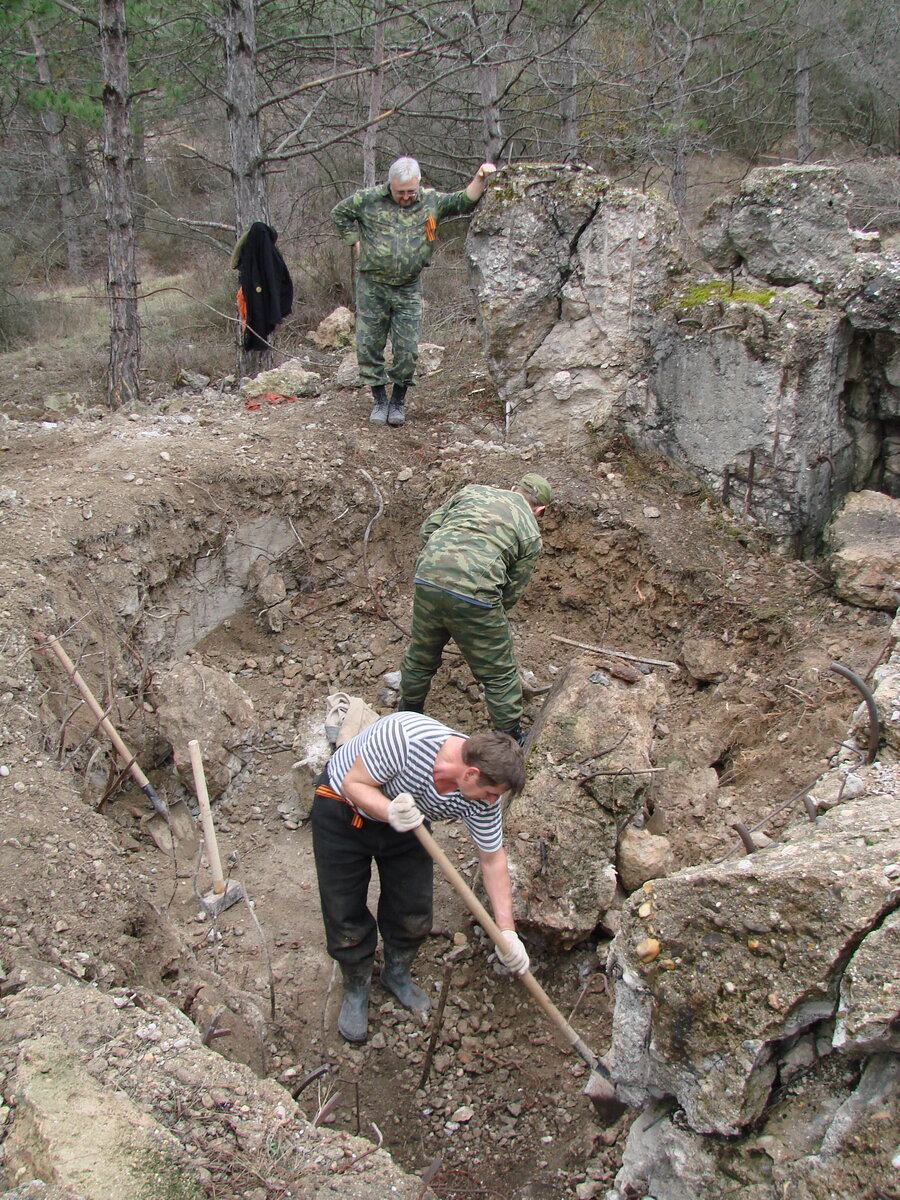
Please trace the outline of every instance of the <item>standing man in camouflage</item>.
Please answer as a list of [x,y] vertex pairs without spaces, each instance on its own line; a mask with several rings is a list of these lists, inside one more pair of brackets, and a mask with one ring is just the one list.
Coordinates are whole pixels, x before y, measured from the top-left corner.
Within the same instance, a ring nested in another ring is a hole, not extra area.
[[[337,204],[330,215],[338,232],[351,247],[357,246],[356,297],[356,344],[360,375],[373,391],[374,403],[369,419],[373,424],[399,426],[404,423],[404,399],[416,366],[423,310],[421,272],[431,257],[438,222],[445,217],[471,212],[484,192],[487,178],[497,169],[492,163],[483,163],[465,189],[451,194],[420,187],[421,173],[417,160],[403,156],[390,165],[387,184],[358,191]],[[390,372],[386,371],[384,352],[390,334],[394,359]],[[394,383],[389,401],[385,389],[389,378]]]
[[452,637],[484,692],[484,698],[494,727],[524,744],[522,691],[507,613],[522,596],[543,548],[538,521],[553,497],[548,480],[537,474],[527,474],[509,490],[481,485],[466,485],[426,519],[420,529],[423,548],[416,563],[411,641],[401,665],[401,710],[422,712],[432,679],[441,662],[443,648]]

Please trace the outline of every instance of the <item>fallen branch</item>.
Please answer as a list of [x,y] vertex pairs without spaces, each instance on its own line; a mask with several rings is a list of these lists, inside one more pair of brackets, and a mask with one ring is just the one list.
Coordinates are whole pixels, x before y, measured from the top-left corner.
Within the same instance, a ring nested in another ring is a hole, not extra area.
[[550,634],[551,639],[569,645],[582,649],[586,651],[650,665],[667,667],[677,672],[680,668],[677,663],[666,660],[660,660],[632,655],[605,647],[598,647],[582,643],[554,634]]

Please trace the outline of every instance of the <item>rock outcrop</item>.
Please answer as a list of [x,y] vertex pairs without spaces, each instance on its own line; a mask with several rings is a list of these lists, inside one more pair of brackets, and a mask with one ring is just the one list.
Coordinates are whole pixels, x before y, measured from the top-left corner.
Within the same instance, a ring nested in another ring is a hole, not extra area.
[[641,406],[642,379],[655,337],[657,312],[681,263],[674,239],[675,213],[664,200],[614,185],[590,168],[537,166],[506,169],[475,212],[466,243],[477,286],[482,328],[489,365],[510,419],[533,434],[558,437],[563,443],[587,426],[602,427],[625,400]]
[[[704,220],[700,240],[714,270],[704,275],[687,268],[678,251],[674,212],[662,199],[615,185],[589,168],[536,165],[507,169],[485,196],[471,224],[467,240],[487,355],[513,433],[572,441],[619,433],[685,467],[745,521],[763,527],[786,550],[815,548],[836,503],[847,493],[864,487],[900,496],[900,261],[891,241],[872,228],[856,229],[862,181],[836,166],[762,168],[750,173],[736,196],[717,200]],[[895,162],[884,170],[896,182],[899,169]]]
[[179,1009],[146,992],[107,992],[70,981],[53,987],[36,987],[4,1000],[0,1055],[7,1093],[13,1103],[6,1135],[0,1181],[39,1179],[60,1190],[32,1194],[49,1198],[76,1195],[84,1200],[135,1200],[139,1197],[178,1197],[182,1200],[203,1200],[212,1184],[211,1168],[230,1161],[233,1181],[245,1179],[240,1191],[266,1177],[289,1178],[309,1200],[325,1200],[339,1194],[347,1200],[363,1200],[371,1196],[434,1197],[421,1179],[407,1176],[385,1152],[358,1138],[316,1128],[303,1118],[289,1092],[272,1080],[259,1078],[244,1064],[231,1062],[203,1045],[197,1028]]
[[177,772],[186,786],[193,788],[193,774],[188,748],[188,741],[197,740],[201,748],[210,798],[221,795],[244,765],[241,750],[255,728],[256,718],[251,700],[227,672],[196,662],[175,663],[157,678],[156,684],[159,700],[157,711],[160,729],[172,746]]
[[[812,824],[801,814],[776,844],[733,861],[693,868],[647,884],[625,904],[607,965],[616,989],[611,1065],[620,1098],[645,1110],[631,1129],[622,1166],[608,1200],[643,1194],[666,1196],[667,1200],[707,1200],[720,1194],[722,1175],[742,1180],[742,1194],[769,1200],[791,1181],[815,1177],[826,1191],[796,1194],[848,1194],[848,1180],[839,1181],[841,1147],[851,1138],[864,1138],[870,1121],[896,1120],[896,1091],[900,1077],[897,1030],[900,1019],[900,772],[891,726],[900,701],[900,618],[892,625],[892,656],[878,673],[883,740],[877,759],[869,763],[868,724],[858,713],[836,764],[809,793],[817,815]],[[873,1161],[873,1171],[890,1167]]]
[[834,590],[844,600],[859,607],[879,609],[895,612],[900,602],[900,501],[879,492],[862,491],[848,496],[826,531]]
[[641,814],[649,773],[654,711],[666,703],[666,686],[660,677],[650,672],[633,685],[612,680],[585,658],[571,666],[563,685],[546,704],[525,790],[512,804],[506,816],[509,850],[517,887],[517,924],[548,944],[565,947],[577,944],[591,935],[616,895],[619,831]]

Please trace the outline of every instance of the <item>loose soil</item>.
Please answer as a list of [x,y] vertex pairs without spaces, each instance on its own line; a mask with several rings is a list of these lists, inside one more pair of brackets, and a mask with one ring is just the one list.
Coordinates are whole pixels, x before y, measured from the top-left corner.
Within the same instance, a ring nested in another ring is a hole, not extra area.
[[[436,883],[435,927],[414,972],[436,1001],[444,985],[449,994],[439,1030],[414,1022],[375,982],[368,1043],[349,1048],[335,1032],[341,986],[324,951],[309,830],[293,790],[291,767],[323,722],[326,695],[343,690],[388,713],[395,699],[382,678],[399,667],[408,629],[416,532],[423,516],[464,482],[510,483],[528,469],[552,480],[557,498],[544,523],[545,553],[514,623],[520,665],[532,687],[528,718],[538,722],[547,689],[582,651],[558,638],[678,663],[686,637],[716,638],[731,654],[732,669],[723,681],[706,685],[663,666],[672,702],[658,720],[656,761],[714,767],[720,784],[711,802],[666,794],[665,771],[650,781],[645,799],[683,866],[743,853],[732,826],[737,820],[770,836],[806,817],[796,794],[822,773],[839,746],[860,697],[828,667],[835,659],[865,677],[886,648],[889,616],[850,608],[833,597],[824,564],[789,562],[666,461],[641,458],[622,443],[549,447],[523,435],[509,440],[477,346],[465,335],[448,346],[443,368],[410,393],[408,425],[398,430],[369,427],[367,396],[333,386],[339,353],[310,352],[324,380],[322,396],[249,411],[234,391],[175,394],[134,414],[91,411],[69,419],[41,411],[34,392],[26,414],[11,396],[0,419],[0,557],[2,561],[0,744],[3,845],[45,840],[51,855],[97,857],[89,823],[42,831],[34,803],[60,776],[105,820],[133,876],[192,949],[197,961],[255,999],[267,1019],[264,1036],[205,1002],[198,975],[168,973],[151,939],[141,971],[157,972],[160,990],[190,1013],[216,1049],[296,1088],[310,1072],[328,1069],[298,1093],[307,1115],[378,1141],[408,1170],[421,1173],[440,1157],[431,1187],[442,1200],[560,1200],[589,1178],[610,1185],[632,1114],[605,1128],[582,1093],[587,1068],[558,1045],[542,1014],[495,963],[461,903],[442,881]],[[154,561],[215,553],[256,514],[289,516],[297,541],[276,562],[289,584],[290,618],[274,633],[249,588],[244,606],[198,638],[188,657],[230,672],[251,698],[259,720],[244,768],[215,810],[223,858],[250,898],[212,921],[197,913],[209,876],[174,864],[148,837],[141,820],[147,800],[127,779],[110,790],[107,752],[65,680],[33,648],[35,632],[59,634],[102,694],[158,790],[171,799],[182,794],[155,732],[153,677],[167,666],[165,650],[149,636],[159,615],[145,547],[152,543]],[[45,879],[25,864],[6,903],[5,972],[25,953],[57,963],[119,936],[117,909],[78,914],[82,898],[60,870],[48,899]],[[599,926],[592,939],[566,954],[534,950],[534,972],[589,1046],[602,1053],[610,1041],[611,1000],[603,971],[609,931]],[[429,713],[464,731],[487,727],[486,710],[463,661],[449,652],[428,702]],[[473,883],[476,856],[462,829],[444,825],[439,840]],[[217,1177],[216,1197],[284,1195],[274,1183],[253,1179]],[[123,562],[139,582],[137,607],[115,605]],[[99,982],[121,982],[126,968],[93,963]],[[49,911],[35,919],[36,897]]]

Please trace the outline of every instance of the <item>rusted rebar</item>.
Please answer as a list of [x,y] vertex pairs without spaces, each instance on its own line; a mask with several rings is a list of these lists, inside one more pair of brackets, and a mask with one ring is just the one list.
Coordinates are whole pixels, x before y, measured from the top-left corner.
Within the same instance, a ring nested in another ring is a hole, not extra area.
[[839,663],[833,661],[830,665],[829,669],[840,674],[851,682],[857,688],[864,699],[867,708],[869,719],[869,736],[868,753],[866,762],[870,763],[874,761],[881,740],[881,727],[876,704],[872,693],[865,683],[856,673]]
[[423,1064],[421,1075],[416,1089],[422,1089],[425,1085],[429,1074],[434,1053],[441,1028],[444,1010],[449,992],[450,980],[454,964],[452,960],[445,965],[439,1002],[433,1021],[431,1035]]
[[733,822],[732,827],[738,834],[747,853],[752,854],[758,849],[754,841],[750,831],[744,823],[740,822]]

